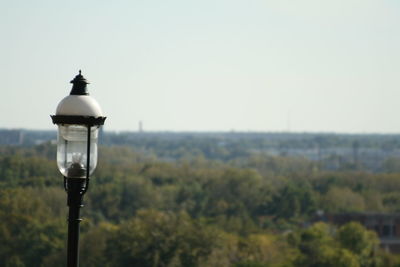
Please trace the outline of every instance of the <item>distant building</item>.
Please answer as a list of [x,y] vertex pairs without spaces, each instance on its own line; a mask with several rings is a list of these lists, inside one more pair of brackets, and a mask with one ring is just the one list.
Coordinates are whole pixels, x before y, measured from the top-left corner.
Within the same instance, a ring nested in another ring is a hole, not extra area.
[[140,121],[139,122],[138,132],[141,133],[143,132],[143,123],[144,122]]
[[333,214],[327,214],[319,213],[317,216],[317,220],[327,222],[338,225],[342,225],[352,221],[355,221],[360,223],[365,227],[370,230],[374,230],[378,235],[380,240],[380,244],[382,248],[388,251],[393,253],[400,254],[400,213],[355,213]]

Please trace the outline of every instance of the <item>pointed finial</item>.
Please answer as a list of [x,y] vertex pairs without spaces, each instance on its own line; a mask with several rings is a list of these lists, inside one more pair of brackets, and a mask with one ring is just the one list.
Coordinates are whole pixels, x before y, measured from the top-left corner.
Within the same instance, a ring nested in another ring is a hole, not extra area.
[[79,70],[79,75],[81,75],[81,70]]

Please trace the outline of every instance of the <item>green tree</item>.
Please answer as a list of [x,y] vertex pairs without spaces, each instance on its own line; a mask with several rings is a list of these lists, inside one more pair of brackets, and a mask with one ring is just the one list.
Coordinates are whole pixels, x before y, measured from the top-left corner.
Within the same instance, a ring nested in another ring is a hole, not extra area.
[[337,187],[333,186],[335,187],[330,188],[326,195],[322,197],[322,204],[325,209],[330,212],[337,212],[335,213],[344,212],[357,212],[364,211],[366,207],[365,206],[365,202],[363,197],[359,194],[346,187]]
[[316,197],[310,186],[304,185],[298,186],[292,183],[289,183],[283,187],[277,192],[274,195],[271,201],[267,206],[267,210],[268,214],[275,216],[278,218],[290,219],[310,215],[316,210]]
[[66,236],[66,222],[57,216],[53,217],[49,207],[42,200],[36,190],[27,188],[21,188],[12,190],[1,190],[0,195],[0,266],[41,266],[45,257],[62,250]]
[[377,250],[379,243],[379,239],[374,231],[370,231],[364,228],[360,223],[356,222],[351,222],[344,225],[339,228],[337,234],[337,239],[342,247],[348,250],[357,255],[362,266],[372,266],[373,258],[373,254],[375,250]]
[[143,267],[150,266],[196,266],[211,254],[219,239],[216,231],[201,224],[193,223],[187,214],[182,213],[177,215],[150,210],[140,210],[134,219],[128,221],[120,225],[119,227],[107,242],[106,254],[112,266],[139,266]]

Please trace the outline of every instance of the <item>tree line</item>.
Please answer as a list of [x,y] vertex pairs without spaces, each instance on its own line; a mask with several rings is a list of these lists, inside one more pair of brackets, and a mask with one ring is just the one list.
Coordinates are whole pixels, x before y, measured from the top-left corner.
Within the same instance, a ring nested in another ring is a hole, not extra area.
[[[82,210],[83,221],[81,225],[81,266],[238,266],[400,266],[399,257],[379,249],[379,239],[375,233],[354,222],[341,226],[336,226],[323,223],[310,224],[317,210],[322,210],[328,213],[361,212],[398,212],[400,205],[400,173],[394,172],[375,173],[359,170],[324,171],[315,162],[299,157],[256,155],[229,161],[210,159],[196,154],[168,162],[128,147],[112,147],[100,148],[100,162],[91,183],[91,188],[84,198],[85,206]],[[65,266],[66,222],[66,195],[62,187],[62,177],[57,169],[55,161],[55,146],[48,144],[29,147],[0,147],[0,241],[0,266]]]

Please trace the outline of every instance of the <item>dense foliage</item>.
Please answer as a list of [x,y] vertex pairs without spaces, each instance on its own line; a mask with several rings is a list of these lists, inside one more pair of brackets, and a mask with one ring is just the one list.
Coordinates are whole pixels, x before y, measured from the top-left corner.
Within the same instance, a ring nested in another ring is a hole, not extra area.
[[[84,220],[81,224],[81,266],[88,266],[253,266],[400,266],[398,257],[379,250],[379,241],[375,233],[366,229],[358,223],[350,223],[339,227],[320,222],[312,224],[316,211],[335,212],[373,211],[378,212],[398,212],[400,207],[400,173],[394,172],[372,173],[352,170],[332,171],[321,170],[316,162],[298,157],[248,155],[230,160],[211,159],[193,154],[175,161],[162,161],[153,156],[145,155],[127,147],[102,147],[100,161],[89,191],[85,196],[85,207],[82,211]],[[66,195],[62,187],[62,178],[55,165],[55,146],[48,144],[23,148],[13,147],[0,147],[0,266],[65,266],[66,218]]]

